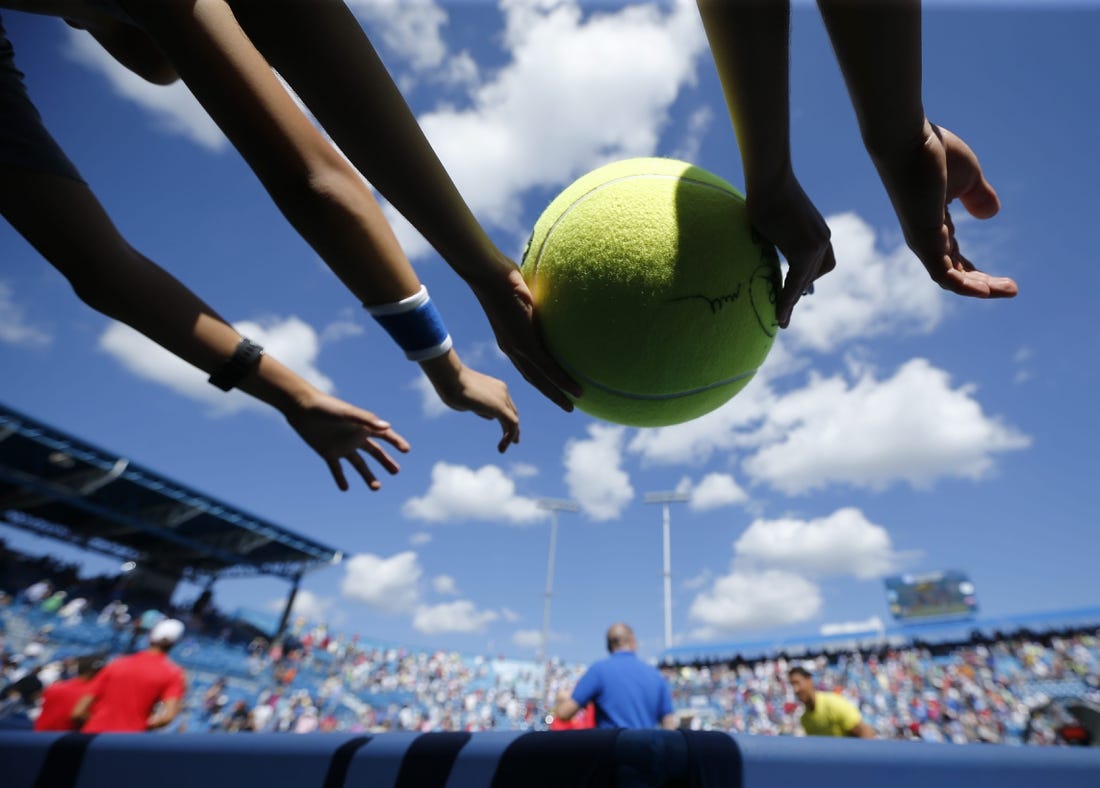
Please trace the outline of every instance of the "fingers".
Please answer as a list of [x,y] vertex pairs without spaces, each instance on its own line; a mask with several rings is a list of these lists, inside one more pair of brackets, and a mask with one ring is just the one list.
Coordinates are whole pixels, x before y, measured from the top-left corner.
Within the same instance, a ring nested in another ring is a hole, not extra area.
[[[391,458],[387,452],[380,446],[372,440],[366,440],[363,444],[362,449],[368,452],[390,475],[394,475],[398,473],[400,469],[399,464]],[[360,457],[357,453],[353,451],[348,456]]]
[[[381,484],[372,472],[364,459],[356,452],[352,452],[346,457],[350,463],[370,489],[375,490],[380,489]],[[390,471],[392,473],[397,471]]]
[[338,460],[333,459],[325,461],[337,486],[342,491],[347,491],[349,486]]
[[[579,398],[582,392],[580,385],[567,376],[562,368],[548,356],[544,354],[547,362],[541,363],[530,361],[516,352],[511,358],[514,365],[524,378],[541,393],[566,412],[573,412],[574,404],[569,395]],[[546,374],[546,369],[552,365],[551,374]]]
[[989,219],[999,212],[1000,205],[998,196],[991,185],[981,176],[974,188],[959,195],[959,199],[970,214],[979,219]]
[[373,437],[384,440],[403,453],[408,453],[410,450],[410,445],[406,439],[391,429],[389,429],[383,432],[374,434]]
[[831,244],[827,241],[823,247],[818,247],[806,265],[795,262],[791,262],[776,308],[777,320],[781,328],[788,328],[793,310],[802,296],[811,292],[815,280],[832,271],[836,266],[835,256]]
[[504,453],[511,444],[518,444],[520,437],[520,428],[518,412],[509,395],[505,393],[506,409],[497,417],[502,429],[502,437],[497,446],[499,453]]
[[943,227],[940,236],[939,250],[931,252],[926,256],[920,255],[930,275],[942,288],[961,296],[987,299],[996,298],[1011,298],[1018,294],[1018,288],[1016,282],[1010,278],[993,276],[977,269],[972,262],[961,253],[955,235],[955,228],[949,212],[945,210]]
[[948,202],[958,198],[971,215],[979,219],[988,219],[997,214],[1000,207],[999,198],[990,183],[986,180],[977,156],[966,142],[948,130],[937,126],[938,136],[943,146],[947,170],[946,197]]
[[[557,390],[562,391],[574,398],[579,398],[583,392],[582,388],[545,348],[541,344],[521,354],[536,371]],[[570,402],[568,410],[573,410]],[[537,315],[535,319],[537,325]]]

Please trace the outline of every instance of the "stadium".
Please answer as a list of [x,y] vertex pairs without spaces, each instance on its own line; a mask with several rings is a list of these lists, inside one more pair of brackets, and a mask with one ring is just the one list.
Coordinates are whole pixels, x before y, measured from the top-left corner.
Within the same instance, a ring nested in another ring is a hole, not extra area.
[[[929,585],[960,586],[957,572],[905,579],[922,590],[914,618],[894,627],[803,638],[667,649],[658,664],[671,685],[678,725],[685,735],[720,732],[749,747],[743,752],[696,740],[680,753],[666,743],[640,740],[558,751],[571,764],[539,782],[529,775],[541,758],[555,758],[554,741],[507,755],[519,736],[548,731],[554,694],[574,684],[587,666],[420,649],[329,630],[324,621],[291,620],[292,599],[306,573],[340,561],[339,551],[247,514],[6,408],[0,416],[0,499],[6,528],[30,531],[125,560],[117,576],[79,577],[77,566],[4,548],[0,552],[0,617],[3,653],[0,753],[21,764],[14,785],[98,784],[93,777],[66,784],[97,756],[91,733],[77,746],[68,735],[10,733],[31,728],[44,687],[68,674],[79,656],[96,654],[104,661],[143,648],[155,621],[169,616],[188,621],[188,632],[171,656],[187,673],[182,713],[153,740],[113,751],[128,771],[149,758],[182,758],[219,752],[231,760],[218,770],[245,769],[245,785],[267,780],[247,766],[253,757],[285,751],[280,741],[302,734],[328,734],[291,757],[326,769],[326,787],[338,762],[346,780],[355,750],[393,738],[408,746],[368,767],[401,766],[394,785],[431,784],[458,770],[450,785],[477,785],[476,775],[526,774],[522,784],[600,784],[626,769],[644,784],[673,784],[689,773],[710,780],[729,779],[729,759],[778,759],[784,770],[819,770],[839,756],[766,748],[756,737],[800,737],[797,706],[785,679],[789,665],[810,667],[824,689],[848,695],[880,738],[956,745],[995,744],[950,768],[1003,781],[1006,764],[1029,781],[1050,770],[1094,770],[1098,761],[1017,760],[1018,754],[1100,744],[1100,607],[990,620],[956,613],[950,594],[929,592]],[[182,608],[172,603],[179,578],[203,578],[210,591],[221,578],[267,573],[291,584],[283,614],[267,628],[245,616],[228,616],[199,599]],[[829,766],[829,779],[846,779],[847,769],[871,768],[855,753]],[[935,754],[908,750],[917,772],[943,768]],[[483,741],[477,767],[459,764],[459,753]],[[901,577],[887,582],[894,603],[907,599]],[[245,736],[226,746],[222,735],[260,733],[257,743]],[[194,784],[200,772],[190,771],[174,785]],[[118,762],[91,768],[117,774]],[[929,606],[938,597],[942,612]]]
[[286,0],[0,0],[0,777],[0,788],[113,788],[737,786],[1093,788],[1100,784],[1100,605],[1096,575],[1097,332],[1095,243],[1100,7],[1094,0]]

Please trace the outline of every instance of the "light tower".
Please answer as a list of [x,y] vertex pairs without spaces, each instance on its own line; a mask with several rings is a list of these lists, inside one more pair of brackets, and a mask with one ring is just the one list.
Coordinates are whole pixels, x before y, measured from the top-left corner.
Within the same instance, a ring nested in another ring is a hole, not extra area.
[[550,618],[551,600],[553,592],[553,580],[558,522],[558,512],[579,512],[579,506],[571,501],[545,498],[536,501],[539,508],[549,511],[551,516],[550,536],[544,602],[543,618],[539,650],[539,661],[544,664],[544,693],[549,692],[549,674],[548,645]]
[[674,491],[648,492],[644,497],[644,502],[648,504],[662,504],[663,510],[663,575],[664,587],[665,629],[664,641],[666,650],[672,646],[671,580],[670,535],[670,503],[687,502],[690,498],[689,494]]

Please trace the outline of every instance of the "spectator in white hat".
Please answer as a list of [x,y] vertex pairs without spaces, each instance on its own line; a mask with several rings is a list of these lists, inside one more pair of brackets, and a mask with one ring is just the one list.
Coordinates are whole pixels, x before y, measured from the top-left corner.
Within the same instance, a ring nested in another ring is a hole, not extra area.
[[164,619],[155,624],[150,631],[148,648],[141,652],[117,658],[105,667],[90,684],[88,692],[77,704],[73,711],[74,720],[88,717],[81,730],[87,733],[114,732],[136,732],[157,729],[170,724],[179,713],[185,692],[185,682],[183,670],[168,658],[168,653],[183,635],[185,627],[178,619]]

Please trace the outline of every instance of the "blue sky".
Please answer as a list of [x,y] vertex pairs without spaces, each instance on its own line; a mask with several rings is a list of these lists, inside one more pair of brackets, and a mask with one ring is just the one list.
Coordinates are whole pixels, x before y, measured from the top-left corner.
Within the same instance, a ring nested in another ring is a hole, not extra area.
[[[964,301],[938,291],[906,248],[861,141],[816,10],[795,9],[792,49],[793,150],[799,178],[831,225],[839,267],[800,304],[757,378],[725,407],[685,426],[639,431],[562,413],[527,385],[495,347],[490,328],[471,293],[402,219],[394,224],[468,364],[507,381],[522,416],[523,442],[498,456],[496,425],[442,410],[424,380],[284,221],[255,178],[182,86],[147,86],[114,67],[89,38],[55,20],[6,12],[3,20],[43,117],[128,238],[283,360],[325,388],[390,420],[414,447],[380,491],[336,491],[323,465],[274,412],[216,391],[197,373],[80,303],[56,273],[6,225],[0,226],[0,401],[38,419],[348,553],[344,564],[306,577],[301,609],[347,631],[395,641],[529,657],[537,653],[550,524],[536,498],[573,499],[582,511],[560,515],[549,651],[572,661],[597,658],[608,623],[630,621],[647,657],[661,651],[664,633],[660,507],[643,503],[644,493],[680,489],[692,499],[672,507],[673,632],[677,645],[819,633],[823,626],[888,618],[881,579],[886,573],[957,568],[970,573],[984,614],[1005,615],[1095,604],[1097,423],[1095,209],[1099,11],[1095,5],[932,4],[925,11],[925,104],[929,116],[972,144],[1003,203],[1000,215],[986,222],[956,219],[963,250],[985,270],[1017,278],[1021,295],[1011,302]],[[694,4],[430,3],[352,4],[464,195],[499,246],[517,257],[540,210],[567,183],[606,161],[638,155],[678,156],[743,184],[735,142]],[[287,592],[281,581],[235,580],[214,587],[221,606],[266,609]],[[4,528],[3,537],[34,550],[58,549]]]

